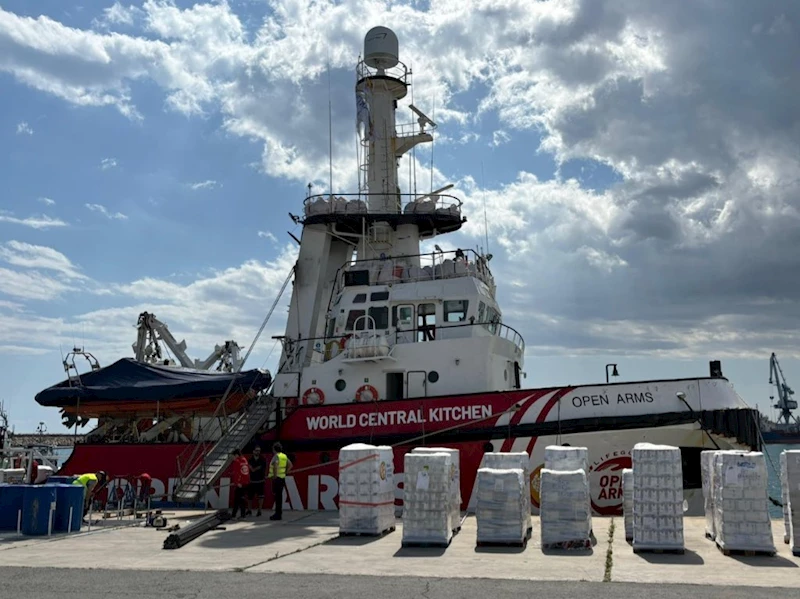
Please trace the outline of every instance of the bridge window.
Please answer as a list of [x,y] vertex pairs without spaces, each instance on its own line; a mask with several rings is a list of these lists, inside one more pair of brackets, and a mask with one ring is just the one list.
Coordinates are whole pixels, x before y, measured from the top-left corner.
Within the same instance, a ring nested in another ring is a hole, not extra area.
[[389,299],[389,291],[381,291],[379,292],[375,292],[371,293],[370,298],[371,301],[384,301]]
[[481,301],[479,302],[477,320],[478,323],[482,323],[484,322],[485,314],[485,307],[486,309],[485,302]]
[[466,318],[468,307],[468,300],[446,300],[443,305],[444,309],[444,322],[460,322],[466,320]]
[[435,324],[436,326],[435,304],[431,303],[424,303],[419,305],[418,310],[418,318],[417,323],[419,331],[418,334],[418,341],[431,341],[435,339]]
[[366,294],[364,293],[360,293],[355,296],[353,300],[353,303],[365,303],[366,301]]
[[[380,306],[378,307],[370,307],[368,311],[369,316],[374,320],[375,329],[380,330],[384,330],[389,328],[388,307],[384,306]],[[371,328],[373,322],[367,322],[363,328],[360,322],[359,325],[359,330],[366,328]]]
[[[365,310],[351,310],[349,313],[345,329],[348,331],[352,331],[357,319],[365,315]],[[364,326],[364,320],[362,319],[359,323],[359,330],[363,330]]]

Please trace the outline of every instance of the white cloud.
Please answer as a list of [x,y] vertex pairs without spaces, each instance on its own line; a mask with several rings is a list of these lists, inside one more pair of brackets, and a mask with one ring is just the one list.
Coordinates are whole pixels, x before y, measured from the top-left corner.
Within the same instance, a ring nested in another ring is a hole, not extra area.
[[213,189],[222,186],[219,184],[214,180],[207,180],[190,184],[190,189],[195,190]]
[[490,145],[494,147],[497,147],[506,143],[511,139],[510,135],[506,131],[502,130],[497,130],[493,132],[492,141]]
[[137,20],[144,15],[144,11],[137,7],[132,5],[125,7],[120,2],[116,2],[110,7],[103,9],[103,17],[95,21],[96,26],[108,27],[115,25],[126,25],[131,26]]
[[52,248],[12,240],[0,245],[0,259],[8,264],[25,268],[49,270],[57,272],[67,279],[87,280],[86,276],[80,273],[77,267],[62,253]]
[[68,226],[68,223],[60,219],[50,217],[45,215],[31,216],[24,218],[19,218],[8,212],[0,211],[0,222],[4,222],[22,225],[32,228],[41,230],[51,228]]
[[24,121],[19,123],[18,124],[16,129],[17,135],[22,134],[33,135],[34,132],[30,125]]
[[259,238],[263,238],[267,239],[273,243],[277,244],[278,242],[277,237],[276,239],[275,235],[270,232],[266,231],[258,231],[257,234]]
[[20,272],[0,267],[0,293],[25,300],[52,300],[57,298],[69,289],[68,285],[58,280],[35,271],[25,272]]
[[86,203],[85,207],[91,211],[100,213],[104,216],[109,219],[120,220],[125,220],[129,217],[123,213],[117,212],[111,212],[104,206],[100,204],[90,203]]
[[55,200],[52,199],[47,197],[40,197],[36,200],[48,206],[51,206],[56,204]]
[[101,170],[107,170],[116,167],[118,163],[115,158],[105,158],[101,160]]

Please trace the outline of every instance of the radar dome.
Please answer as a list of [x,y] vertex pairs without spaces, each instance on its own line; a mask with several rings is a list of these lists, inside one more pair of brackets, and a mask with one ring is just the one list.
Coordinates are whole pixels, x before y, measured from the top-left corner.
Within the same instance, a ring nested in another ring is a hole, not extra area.
[[364,61],[368,66],[379,69],[384,69],[391,68],[397,65],[399,61],[398,54],[399,50],[398,39],[394,32],[385,27],[379,26],[373,28],[366,34],[364,44]]

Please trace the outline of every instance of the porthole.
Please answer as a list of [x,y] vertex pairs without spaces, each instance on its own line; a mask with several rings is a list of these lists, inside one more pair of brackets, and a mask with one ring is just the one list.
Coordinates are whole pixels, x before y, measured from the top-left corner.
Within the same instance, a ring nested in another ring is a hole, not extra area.
[[439,375],[437,371],[430,371],[428,374],[428,382],[432,383],[436,383],[439,379]]
[[346,388],[346,384],[345,380],[341,379],[338,379],[335,383],[335,389],[340,392],[345,390],[344,389]]

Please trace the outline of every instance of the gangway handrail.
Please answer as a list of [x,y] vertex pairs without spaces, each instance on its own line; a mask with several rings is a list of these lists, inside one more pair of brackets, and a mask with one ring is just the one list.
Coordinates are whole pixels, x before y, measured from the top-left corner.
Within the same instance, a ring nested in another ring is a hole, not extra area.
[[[199,439],[196,443],[192,444],[177,456],[178,473],[180,478],[178,488],[182,485],[187,476],[198,466],[197,462],[198,454],[202,451],[203,467],[205,468],[205,458],[208,453],[206,446],[212,439]],[[276,308],[284,292],[295,272],[296,266],[292,266],[275,299],[245,355],[239,364],[234,374],[238,375],[243,368]],[[216,407],[213,418],[225,417],[225,405],[229,394],[238,377],[234,376]],[[270,383],[270,391],[274,383],[274,379]],[[225,435],[225,430],[221,430],[221,434]],[[216,442],[211,445],[212,449]]]

